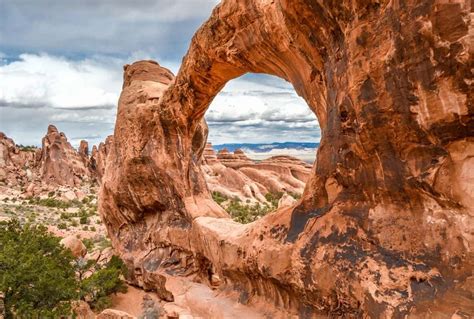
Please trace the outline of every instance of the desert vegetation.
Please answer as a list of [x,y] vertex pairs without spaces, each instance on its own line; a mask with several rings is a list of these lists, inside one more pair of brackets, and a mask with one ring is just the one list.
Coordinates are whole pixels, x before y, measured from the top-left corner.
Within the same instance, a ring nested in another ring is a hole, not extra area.
[[110,306],[110,295],[119,292],[125,292],[127,288],[123,280],[126,273],[126,267],[118,257],[113,256],[106,262],[100,262],[100,258],[94,259],[75,258],[70,251],[60,244],[60,238],[53,235],[42,225],[21,224],[18,220],[0,223],[0,290],[4,293],[6,314],[6,318],[57,318],[71,315],[73,301],[80,300],[86,301],[94,310],[100,310]]
[[81,200],[76,199],[72,200],[67,200],[56,198],[54,193],[46,197],[31,197],[24,199],[12,197],[3,199],[0,203],[0,217],[6,219],[17,218],[21,223],[40,224],[48,225],[56,228],[60,230],[81,230],[95,232],[98,230],[102,230],[101,223],[97,210],[97,200],[94,194],[85,197]]
[[[276,193],[268,193],[264,196],[267,202],[263,203],[257,202],[243,201],[236,197],[230,198],[220,192],[214,191],[212,194],[213,200],[226,210],[234,220],[240,223],[245,224],[252,222],[262,217],[271,212],[275,211],[278,207],[278,203],[284,193],[280,192]],[[289,195],[296,199],[300,198],[300,195],[291,193]]]

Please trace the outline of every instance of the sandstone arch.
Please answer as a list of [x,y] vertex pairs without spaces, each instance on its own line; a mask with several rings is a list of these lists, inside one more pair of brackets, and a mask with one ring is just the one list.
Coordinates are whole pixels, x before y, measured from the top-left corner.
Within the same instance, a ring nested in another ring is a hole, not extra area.
[[[212,274],[221,277],[220,288],[229,287],[241,292],[242,302],[250,304],[263,297],[285,311],[309,318],[319,312],[348,316],[401,317],[407,314],[422,316],[433,313],[448,317],[456,312],[473,314],[472,285],[473,280],[474,136],[474,109],[472,101],[472,26],[469,1],[357,1],[257,0],[229,1],[223,0],[196,34],[176,78],[167,70],[151,62],[138,62],[126,67],[114,136],[101,191],[100,211],[116,248],[134,270],[133,280],[144,287],[157,288],[171,275],[190,276],[210,284]],[[266,73],[288,80],[316,114],[322,129],[322,138],[314,171],[300,202],[247,226],[237,225],[211,200],[199,168],[208,130],[202,119],[211,100],[228,81],[247,72]],[[171,298],[165,290],[162,298]]]

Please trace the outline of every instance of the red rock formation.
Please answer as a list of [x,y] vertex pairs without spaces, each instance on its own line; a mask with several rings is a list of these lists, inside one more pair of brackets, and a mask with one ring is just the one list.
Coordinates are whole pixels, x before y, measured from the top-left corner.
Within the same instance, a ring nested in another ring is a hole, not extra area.
[[247,157],[243,151],[239,149],[234,151],[234,153],[230,153],[227,149],[224,148],[217,153],[217,157],[220,162],[227,167],[236,168],[250,164],[254,163]]
[[228,150],[224,149],[219,152],[216,159],[214,159],[215,153],[210,144],[208,143],[204,152],[204,165],[202,167],[209,190],[213,192],[215,191],[223,194],[230,198],[239,198],[245,202],[249,200],[252,202],[267,202],[265,195],[269,193],[283,193],[288,192],[298,194],[303,192],[305,184],[309,177],[311,170],[311,165],[290,156],[283,156],[273,157],[257,163],[249,159],[242,150],[237,150],[232,154]]
[[88,142],[84,140],[81,140],[80,143],[78,150],[79,155],[83,157],[84,158],[88,159],[89,155],[89,149]]
[[[49,185],[55,185],[78,186],[84,181],[90,180],[90,173],[87,167],[87,162],[84,162],[83,153],[78,153],[71,145],[68,141],[64,133],[60,133],[55,126],[50,125],[46,135],[42,141],[42,146],[40,155],[37,160],[40,168],[40,175],[43,181]],[[80,146],[85,146],[82,142]],[[86,151],[82,148],[82,152]]]
[[[422,0],[418,1],[357,1],[321,2],[305,0],[243,1],[223,0],[196,34],[177,77],[173,79],[170,72],[150,62],[139,62],[125,68],[124,87],[120,100],[115,133],[102,184],[100,210],[114,245],[133,269],[132,281],[147,288],[157,289],[169,299],[164,283],[171,274],[198,279],[211,285],[211,278],[222,278],[216,289],[239,291],[241,303],[256,305],[262,299],[287,312],[307,318],[322,314],[336,316],[381,318],[474,316],[473,265],[474,230],[473,183],[474,110],[472,100],[472,24],[470,20],[471,3],[467,1]],[[199,166],[206,141],[207,129],[202,120],[209,103],[228,81],[247,72],[267,73],[288,80],[317,115],[322,131],[322,138],[316,162],[302,199],[291,207],[285,207],[249,225],[235,224],[211,199]]]
[[100,143],[98,147],[94,145],[92,149],[89,165],[93,177],[96,178],[100,182],[105,172],[106,163],[107,155],[110,149],[111,144],[114,136],[108,136],[104,142]]
[[65,199],[80,197],[81,191],[72,189],[95,180],[100,181],[104,172],[107,153],[112,137],[107,138],[105,142],[100,144],[98,148],[94,146],[90,157],[87,141],[81,141],[77,151],[70,145],[64,133],[60,133],[52,124],[43,140],[43,148],[17,147],[13,140],[0,133],[0,185],[21,190],[23,195],[28,197],[44,194],[63,186],[65,187],[62,192]]
[[18,186],[23,186],[25,185],[34,178],[33,173],[33,168],[35,161],[35,152],[32,148],[24,151],[17,147],[13,140],[7,137],[4,133],[0,132],[0,182],[11,187]]
[[212,146],[212,143],[206,143],[206,145],[203,154],[204,163],[210,165],[210,164],[214,164],[218,162],[217,156]]

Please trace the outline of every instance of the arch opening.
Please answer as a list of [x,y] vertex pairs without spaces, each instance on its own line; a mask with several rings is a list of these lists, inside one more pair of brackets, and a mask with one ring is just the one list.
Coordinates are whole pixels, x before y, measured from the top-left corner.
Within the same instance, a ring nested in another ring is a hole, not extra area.
[[299,96],[291,84],[278,77],[265,74],[249,73],[240,77],[230,80],[219,92],[206,110],[205,117],[209,131],[206,147],[203,154],[202,171],[213,200],[228,212],[235,221],[242,223],[252,222],[280,208],[294,206],[302,196],[306,183],[310,177],[321,137],[321,130],[316,117],[304,99]]

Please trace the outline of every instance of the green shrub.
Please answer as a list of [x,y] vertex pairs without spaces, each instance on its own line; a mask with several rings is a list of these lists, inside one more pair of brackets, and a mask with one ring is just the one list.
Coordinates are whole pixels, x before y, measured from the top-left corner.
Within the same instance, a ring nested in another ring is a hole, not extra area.
[[[23,226],[17,221],[0,222],[0,289],[5,295],[6,318],[56,318],[71,317],[71,301],[79,299],[86,300],[94,310],[102,310],[110,305],[110,295],[119,292],[126,292],[127,287],[123,280],[127,272],[127,268],[121,259],[115,256],[105,265],[99,265],[95,260],[87,260],[82,258],[74,259],[70,251],[60,245],[60,239],[48,233],[46,227],[29,225]],[[84,240],[86,247],[94,244],[91,240]]]
[[89,238],[86,238],[82,240],[83,243],[86,247],[88,251],[91,251],[94,246],[94,242],[93,240]]
[[77,199],[73,199],[71,202],[71,206],[77,207],[81,208],[82,207],[82,203]]
[[21,145],[16,145],[19,149],[20,151],[29,152],[33,152],[37,150],[37,147],[32,145],[25,145],[19,144]]
[[212,196],[214,201],[223,207],[231,216],[235,221],[242,223],[249,223],[254,221],[274,210],[278,207],[278,203],[279,199],[283,196],[283,193],[268,193],[264,196],[269,203],[261,204],[259,203],[251,204],[250,200],[246,200],[244,204],[238,197],[230,199],[223,194],[219,192],[212,192]]
[[71,207],[71,203],[67,202],[50,197],[42,199],[37,197],[33,197],[35,198],[30,198],[28,201],[29,204],[34,204],[47,207],[56,208],[67,208]]
[[220,205],[224,202],[228,200],[228,198],[223,194],[219,192],[215,191],[213,192],[212,193],[212,197],[215,202]]
[[80,221],[79,221],[81,225],[88,224],[89,222],[88,217],[86,216],[81,216],[80,219]]
[[276,208],[277,206],[278,208],[278,202],[281,198],[283,195],[283,193],[279,192],[277,193],[269,193],[265,194],[265,198],[271,205],[272,206]]
[[252,222],[258,219],[274,209],[266,205],[261,205],[260,203],[256,203],[252,205],[245,205],[238,201],[232,200],[226,208],[226,209],[233,219],[236,221],[244,224]]
[[74,269],[70,266],[74,259],[70,252],[63,249],[59,243],[59,239],[49,234],[44,226],[27,226],[22,227],[18,221],[12,221],[8,223],[0,223],[0,270],[0,289],[5,295],[5,306],[7,318],[17,317],[22,318],[57,318],[71,314],[70,301],[77,298],[78,284],[75,278]]
[[63,229],[63,230],[67,229],[67,225],[65,223],[61,223],[57,225],[58,229]]
[[110,295],[120,292],[127,292],[127,287],[122,279],[123,276],[126,275],[126,267],[121,259],[115,256],[113,256],[109,262],[102,268],[93,273],[92,275],[81,281],[81,298],[88,301],[92,308],[99,311],[104,309],[110,306]]
[[293,198],[297,200],[301,198],[301,194],[290,192],[288,192],[289,195],[293,197]]
[[98,246],[100,250],[102,250],[104,249],[112,246],[110,240],[107,238],[103,236],[97,241],[97,246]]

